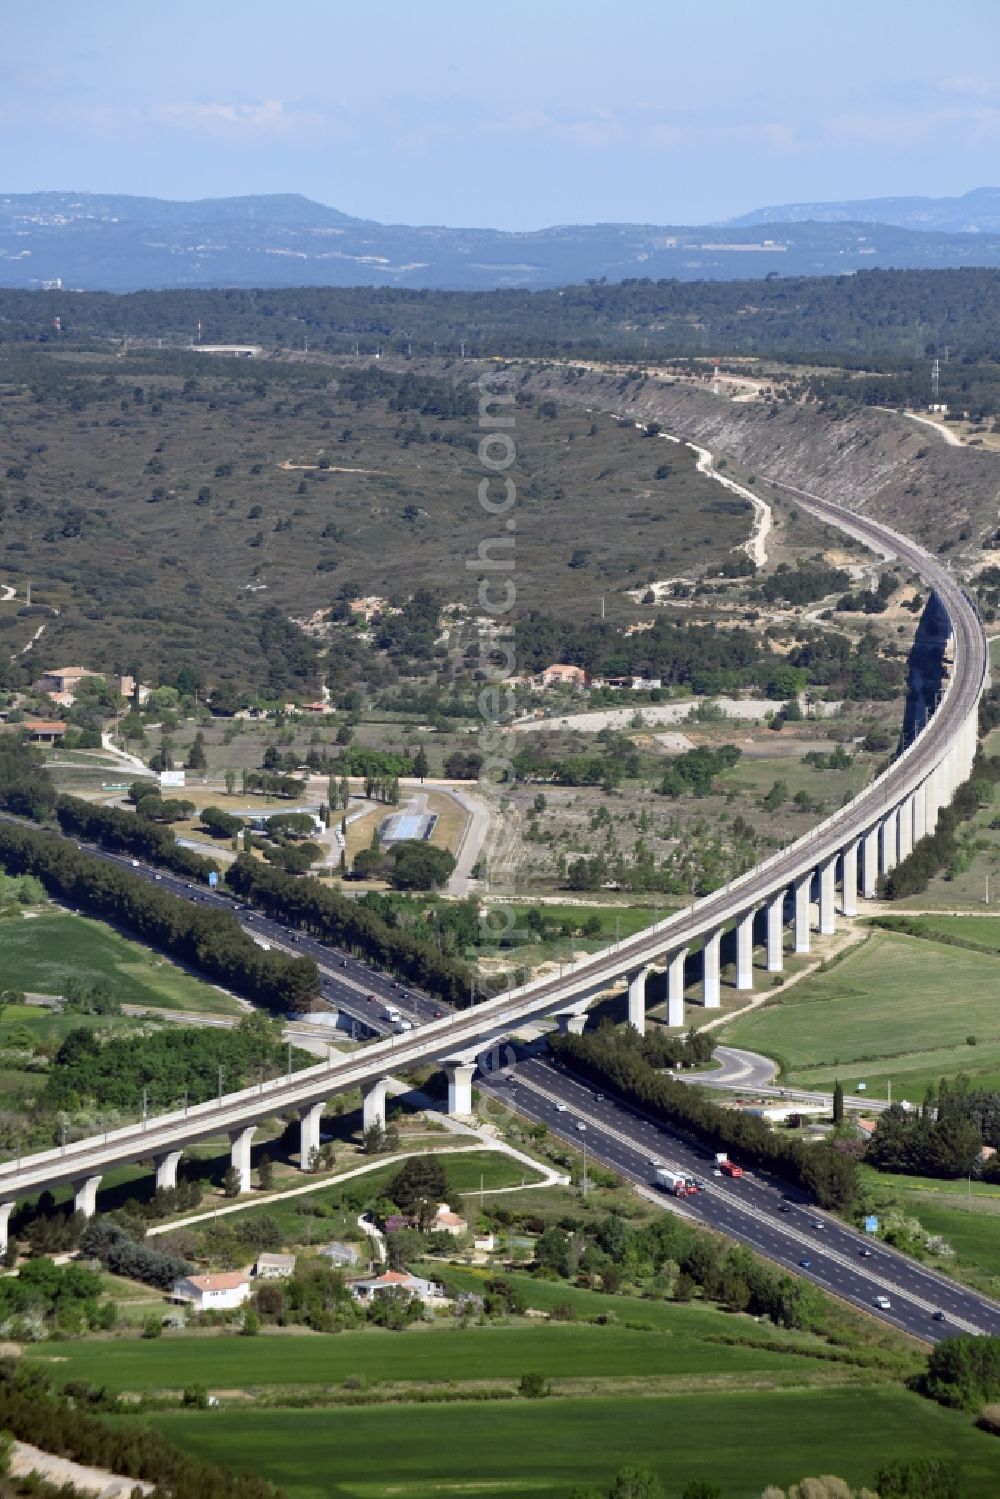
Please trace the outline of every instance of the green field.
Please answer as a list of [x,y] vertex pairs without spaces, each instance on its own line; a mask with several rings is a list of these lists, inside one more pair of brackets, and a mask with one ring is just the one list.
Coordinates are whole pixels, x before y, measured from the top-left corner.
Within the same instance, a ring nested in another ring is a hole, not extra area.
[[952,916],[935,914],[919,919],[928,930],[952,937],[957,937],[1000,952],[1000,911],[994,916]]
[[799,1086],[829,1089],[838,1077],[849,1091],[864,1079],[871,1094],[885,1097],[890,1078],[894,1095],[920,1101],[928,1083],[962,1071],[984,1085],[1000,1086],[1000,962],[992,956],[931,941],[875,930],[869,940],[827,971],[801,981],[787,995],[726,1027],[725,1041],[770,1055],[781,1062],[784,1080]]
[[644,1461],[658,1472],[672,1497],[693,1480],[708,1479],[721,1486],[726,1499],[757,1499],[768,1482],[785,1486],[807,1475],[836,1472],[853,1484],[870,1483],[881,1462],[920,1455],[946,1456],[961,1461],[963,1499],[996,1499],[1000,1459],[996,1439],[976,1430],[967,1417],[944,1410],[898,1388],[685,1395],[663,1398],[576,1399],[347,1410],[261,1411],[162,1412],[149,1418],[153,1426],[200,1457],[262,1475],[281,1485],[291,1499],[370,1499],[387,1493],[402,1499],[436,1499],[441,1493],[499,1495],[506,1499],[565,1499],[576,1485],[591,1483],[605,1490],[617,1468]]
[[108,980],[116,998],[123,1003],[206,1013],[241,1013],[233,999],[164,958],[123,937],[105,924],[65,911],[47,911],[32,918],[0,922],[0,971],[3,987],[44,994],[60,994],[67,979],[74,976],[87,982]]
[[60,1381],[87,1377],[118,1391],[179,1390],[195,1376],[211,1389],[252,1389],[310,1385],[337,1385],[349,1376],[379,1383],[517,1380],[526,1369],[536,1369],[551,1379],[625,1379],[707,1375],[722,1383],[728,1374],[762,1372],[769,1378],[793,1372],[797,1380],[830,1367],[809,1357],[816,1340],[777,1334],[789,1351],[777,1353],[764,1348],[711,1342],[710,1334],[754,1337],[756,1330],[752,1319],[732,1317],[710,1308],[673,1306],[660,1329],[644,1331],[622,1327],[546,1323],[462,1328],[457,1323],[415,1328],[403,1335],[364,1328],[332,1336],[270,1334],[247,1340],[234,1335],[219,1337],[164,1336],[153,1343],[138,1339],[61,1344],[57,1353],[33,1349],[29,1356],[42,1362]]

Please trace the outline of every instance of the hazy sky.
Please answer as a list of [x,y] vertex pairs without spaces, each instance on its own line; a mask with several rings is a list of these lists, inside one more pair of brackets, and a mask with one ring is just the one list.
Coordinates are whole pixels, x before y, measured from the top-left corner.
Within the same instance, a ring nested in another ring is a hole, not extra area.
[[0,192],[64,188],[181,198],[279,192],[299,192],[359,216],[398,221],[526,228],[571,221],[700,222],[770,203],[890,194],[946,195],[1000,182],[1000,0],[756,0],[502,0],[367,0],[88,0],[9,0],[0,27]]

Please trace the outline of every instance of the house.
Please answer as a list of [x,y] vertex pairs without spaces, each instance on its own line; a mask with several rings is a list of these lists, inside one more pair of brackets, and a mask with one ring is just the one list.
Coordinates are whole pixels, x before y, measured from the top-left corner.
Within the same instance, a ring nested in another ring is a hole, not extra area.
[[349,1268],[355,1266],[359,1261],[361,1257],[360,1251],[353,1245],[344,1242],[334,1241],[320,1249],[319,1253],[330,1261],[333,1268]]
[[566,686],[576,689],[587,689],[590,684],[590,677],[584,668],[564,663],[554,663],[545,668],[541,674],[541,685],[546,688]]
[[171,1295],[174,1300],[188,1302],[197,1310],[228,1309],[242,1305],[250,1297],[251,1289],[246,1271],[184,1276],[174,1282]]
[[349,1288],[354,1298],[363,1305],[370,1305],[376,1296],[390,1292],[401,1290],[417,1297],[426,1304],[441,1299],[442,1293],[437,1284],[426,1279],[403,1272],[387,1271],[380,1275],[352,1282]]
[[80,667],[66,667],[46,671],[39,680],[37,684],[40,691],[72,692],[82,680],[99,674],[91,669]]
[[490,1254],[495,1252],[497,1245],[496,1236],[491,1232],[478,1233],[474,1236],[473,1245],[475,1251]]
[[56,744],[64,737],[67,731],[67,723],[60,720],[25,720],[21,726],[27,733],[32,742],[42,744]]
[[313,715],[328,715],[334,713],[335,709],[331,703],[322,701],[316,701],[302,704],[299,711]]
[[45,694],[55,707],[63,709],[69,708],[75,703],[76,699],[75,694],[71,692],[50,691]]
[[385,609],[387,600],[378,596],[367,596],[349,601],[349,606],[352,616],[358,616],[363,618],[366,624],[379,614]]
[[272,1280],[292,1277],[296,1266],[296,1255],[288,1254],[261,1252],[258,1257],[254,1270],[255,1278]]
[[468,1228],[467,1221],[451,1211],[448,1203],[442,1202],[437,1204],[437,1212],[429,1227],[429,1231],[433,1233],[446,1233],[456,1237],[466,1232]]

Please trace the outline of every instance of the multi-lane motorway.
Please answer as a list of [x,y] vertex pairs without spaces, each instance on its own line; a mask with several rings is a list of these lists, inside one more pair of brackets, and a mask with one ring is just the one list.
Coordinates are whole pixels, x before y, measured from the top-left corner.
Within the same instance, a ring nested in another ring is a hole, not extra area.
[[[578,1151],[586,1144],[588,1158],[647,1190],[654,1187],[657,1164],[675,1168],[705,1183],[705,1190],[678,1200],[655,1194],[667,1206],[754,1249],[777,1264],[907,1332],[930,1342],[964,1330],[1000,1334],[1000,1305],[924,1267],[817,1210],[800,1195],[754,1173],[737,1180],[714,1176],[714,1160],[707,1148],[652,1121],[638,1111],[546,1062],[543,1042],[529,1047],[500,1047],[486,1058],[487,1072],[480,1085],[517,1113],[544,1125]],[[231,911],[248,932],[276,947],[315,958],[320,967],[324,998],[381,1036],[393,1029],[385,1011],[393,1005],[419,1026],[440,1017],[445,1006],[344,954],[246,909],[223,890],[212,892],[170,873],[85,845],[86,849],[187,900]],[[887,1298],[889,1307],[878,1306],[877,1297]]]
[[[488,1086],[515,1111],[545,1125],[579,1151],[586,1141],[588,1157],[640,1186],[653,1187],[657,1163],[706,1183],[703,1190],[680,1199],[662,1199],[696,1221],[756,1250],[785,1269],[808,1278],[827,1291],[926,1341],[961,1332],[1000,1334],[1000,1305],[926,1268],[812,1206],[803,1196],[753,1172],[736,1181],[717,1175],[711,1150],[659,1125],[623,1103],[530,1054],[521,1053],[505,1077],[499,1074]],[[876,1297],[887,1298],[889,1307],[878,1307]]]

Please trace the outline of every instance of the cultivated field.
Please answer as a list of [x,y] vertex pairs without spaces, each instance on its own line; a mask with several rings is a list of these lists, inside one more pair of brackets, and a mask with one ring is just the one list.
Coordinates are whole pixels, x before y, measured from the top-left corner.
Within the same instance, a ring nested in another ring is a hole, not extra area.
[[884,1097],[891,1078],[893,1096],[920,1102],[928,1083],[962,1071],[984,1085],[1000,1084],[1000,1009],[997,1005],[1000,957],[876,930],[869,940],[827,971],[801,981],[783,997],[726,1027],[725,1040],[780,1059],[784,1080],[804,1087],[829,1089],[838,1077],[848,1089],[865,1079],[871,1094]]

